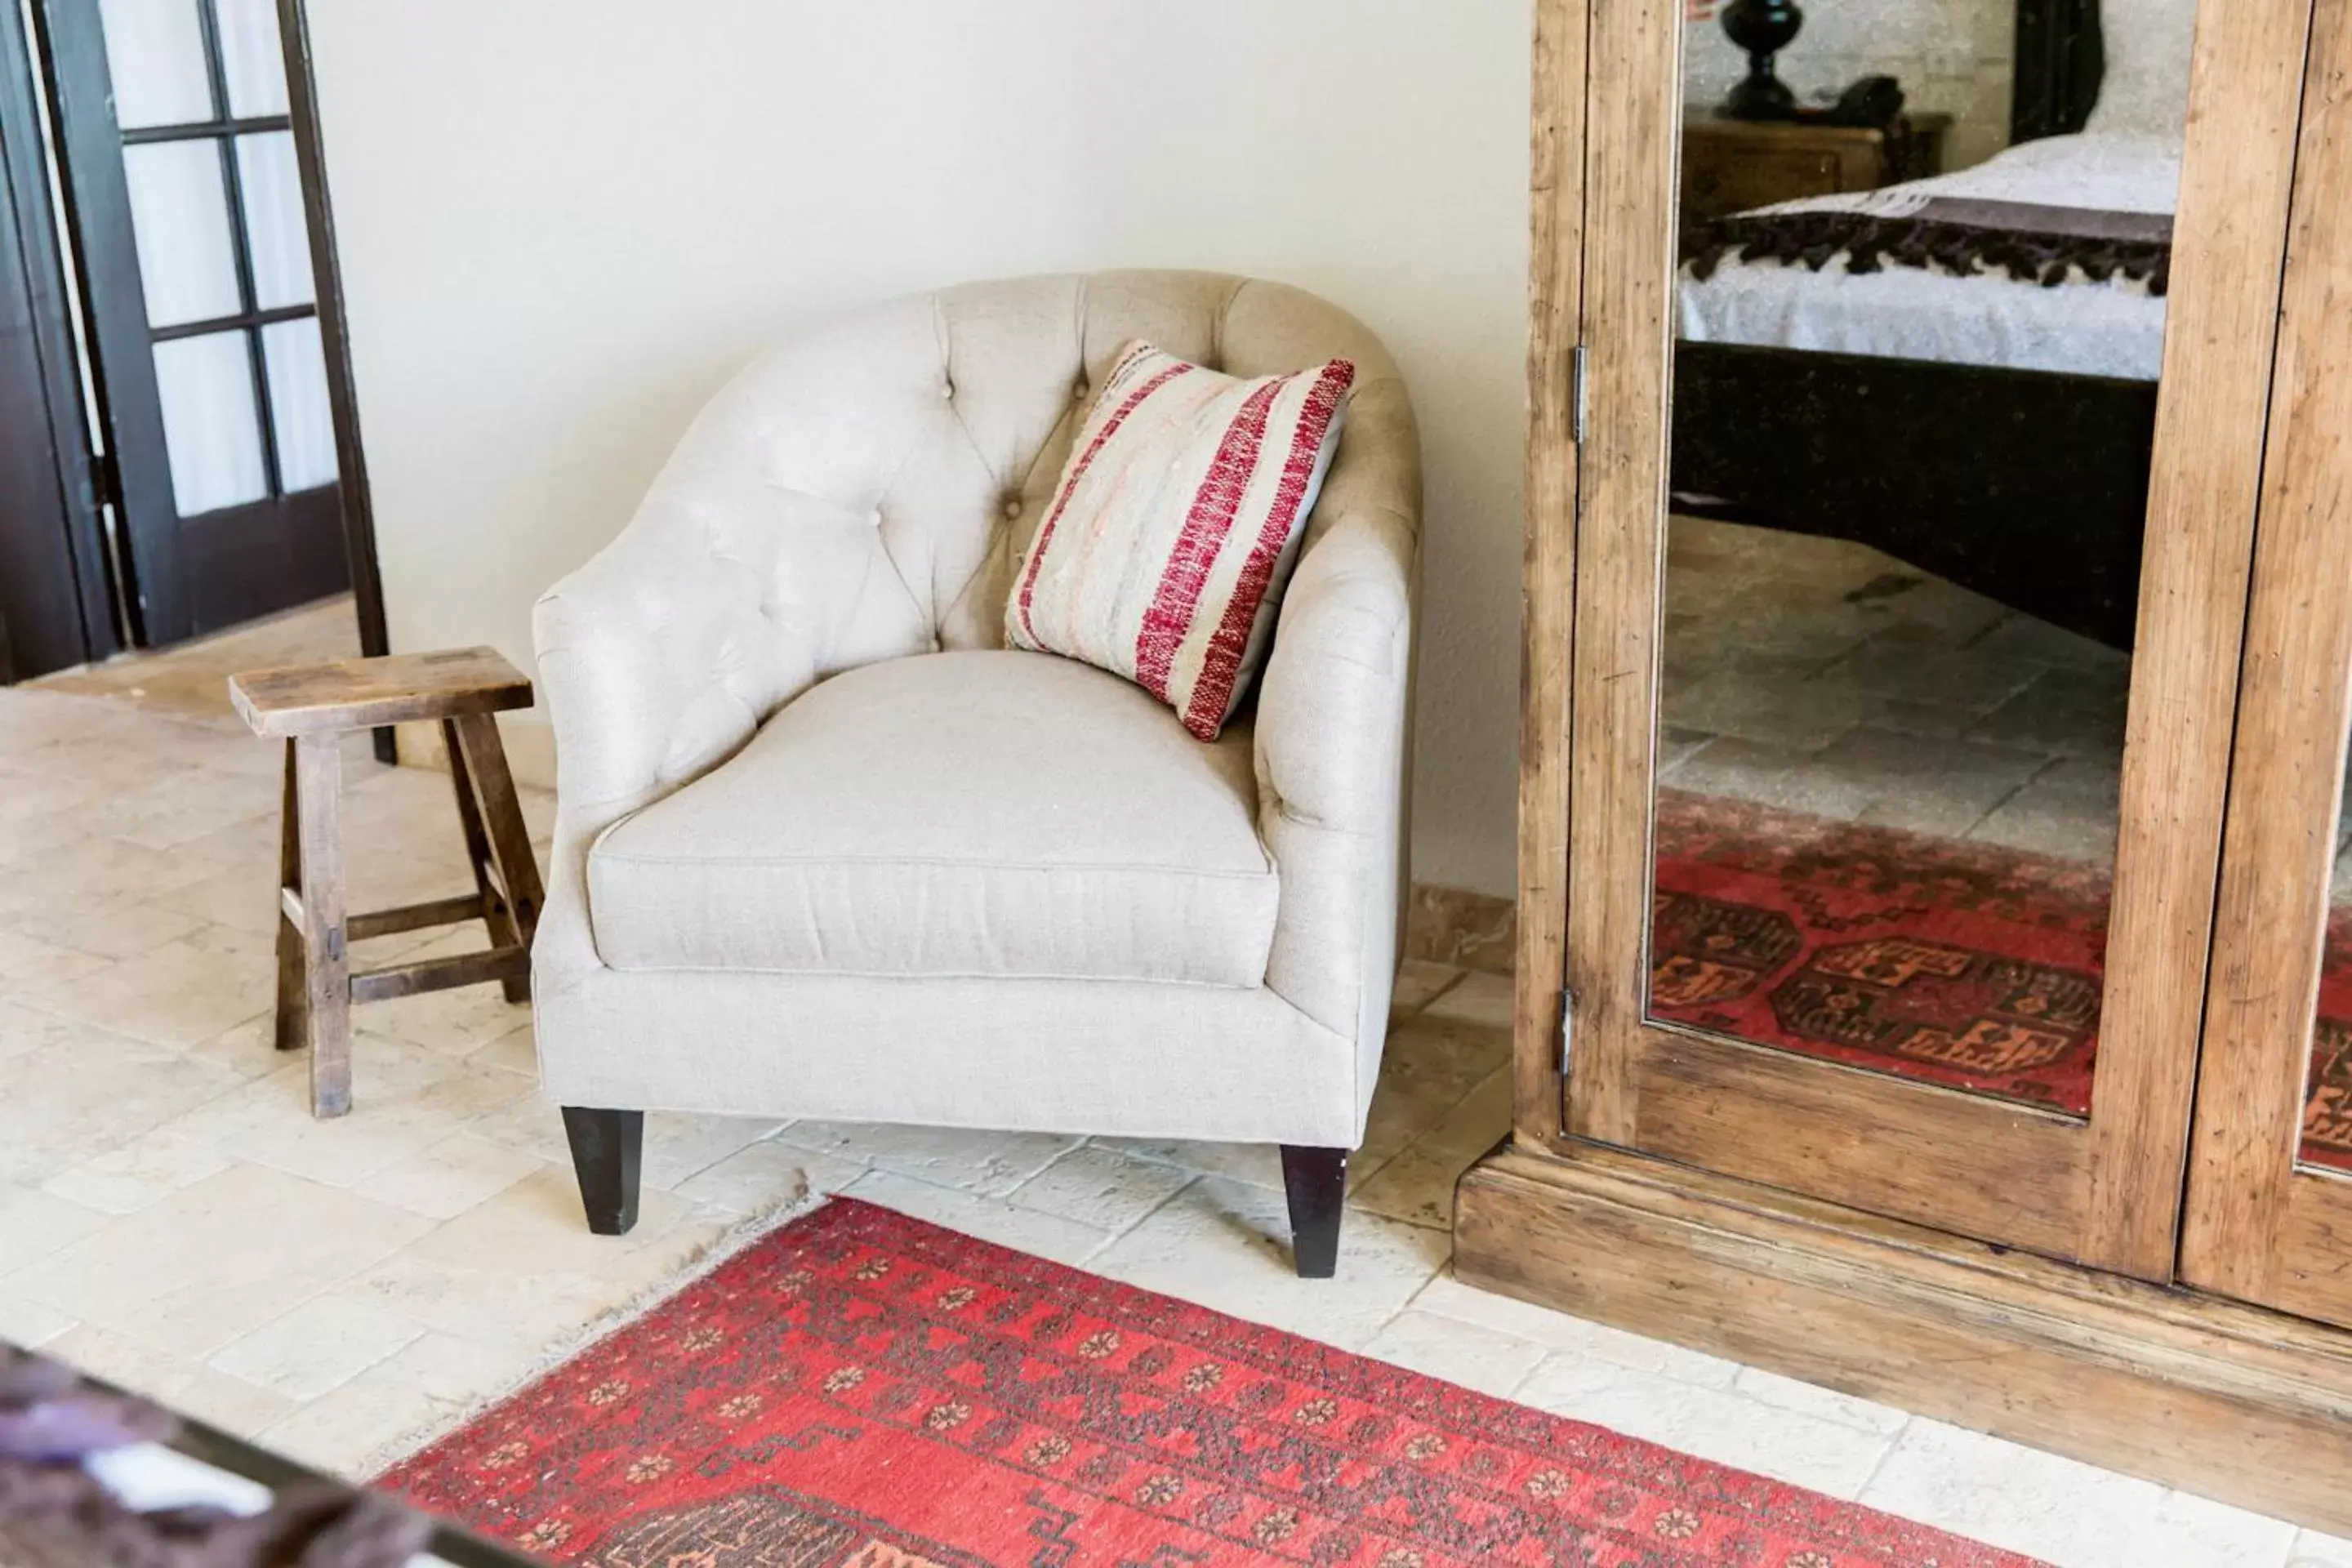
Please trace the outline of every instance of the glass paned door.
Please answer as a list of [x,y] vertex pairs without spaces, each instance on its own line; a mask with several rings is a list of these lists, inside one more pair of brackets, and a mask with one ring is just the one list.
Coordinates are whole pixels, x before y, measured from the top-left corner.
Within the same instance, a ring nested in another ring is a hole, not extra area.
[[277,0],[44,0],[64,145],[117,484],[116,502],[145,642],[163,644],[340,590],[348,583],[306,207],[289,100]]
[[[2064,102],[2079,74],[2008,45],[1981,5],[1922,0],[1916,27],[1746,0],[1703,20],[1678,0],[1593,0],[1590,98],[1583,331],[1593,424],[1580,457],[1567,941],[1575,1016],[1565,1131],[1959,1233],[2161,1279],[2170,1272],[2238,645],[2263,417],[2292,139],[2284,128],[2190,113],[2191,58],[2205,46],[2196,92],[2242,103],[2273,66],[2198,33],[2184,4],[2105,5],[2108,77]],[[2251,29],[2291,54],[2301,46],[2292,7],[2266,4]]]

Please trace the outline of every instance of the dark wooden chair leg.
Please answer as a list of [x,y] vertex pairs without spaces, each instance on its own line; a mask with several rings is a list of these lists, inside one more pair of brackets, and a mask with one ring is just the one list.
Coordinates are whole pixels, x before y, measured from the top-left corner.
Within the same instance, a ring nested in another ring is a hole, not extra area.
[[564,1107],[562,1113],[590,1230],[595,1234],[617,1236],[631,1230],[638,1217],[644,1112]]
[[1293,1231],[1296,1270],[1301,1279],[1329,1279],[1335,1276],[1350,1150],[1286,1145],[1281,1150],[1286,1193]]

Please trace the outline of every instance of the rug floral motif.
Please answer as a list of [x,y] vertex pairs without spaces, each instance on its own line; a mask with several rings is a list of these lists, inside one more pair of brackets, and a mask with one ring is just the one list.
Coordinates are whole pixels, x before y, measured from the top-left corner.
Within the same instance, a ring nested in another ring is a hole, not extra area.
[[[2095,1073],[2112,879],[2103,868],[2053,857],[1811,816],[1736,800],[1661,790],[1657,807],[1651,1005],[1654,1016],[1762,1044],[2081,1116],[2088,1114]],[[2301,1153],[2305,1163],[2352,1171],[2352,908],[2331,913]]]
[[1474,1563],[1649,1568],[2033,1568],[2025,1559],[979,1241],[849,1199],[837,1201],[771,1234],[659,1307],[391,1471],[379,1485],[554,1562],[622,1568],[1176,1568],[1297,1563],[1319,1568],[1467,1568]]

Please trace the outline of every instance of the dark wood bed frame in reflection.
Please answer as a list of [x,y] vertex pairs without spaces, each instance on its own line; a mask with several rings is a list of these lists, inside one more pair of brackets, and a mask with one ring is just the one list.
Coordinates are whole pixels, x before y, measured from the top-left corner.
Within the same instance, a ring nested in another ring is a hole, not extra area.
[[[1675,353],[1672,472],[1675,510],[1862,542],[2005,605],[2122,649],[2133,640],[2158,389],[2154,382],[1720,343],[1681,342]],[[2018,0],[2011,142],[2080,131],[2095,101],[2105,62],[2096,0]]]

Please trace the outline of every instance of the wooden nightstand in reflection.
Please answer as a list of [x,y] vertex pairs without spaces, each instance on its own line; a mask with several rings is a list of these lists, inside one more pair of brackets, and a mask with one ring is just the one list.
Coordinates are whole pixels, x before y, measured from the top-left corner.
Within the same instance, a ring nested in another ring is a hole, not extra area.
[[1684,126],[1682,216],[1689,224],[1783,201],[1874,189],[1940,173],[1951,114],[1926,111],[1902,117],[1887,129],[1786,121],[1744,121],[1713,117],[1690,120]]

